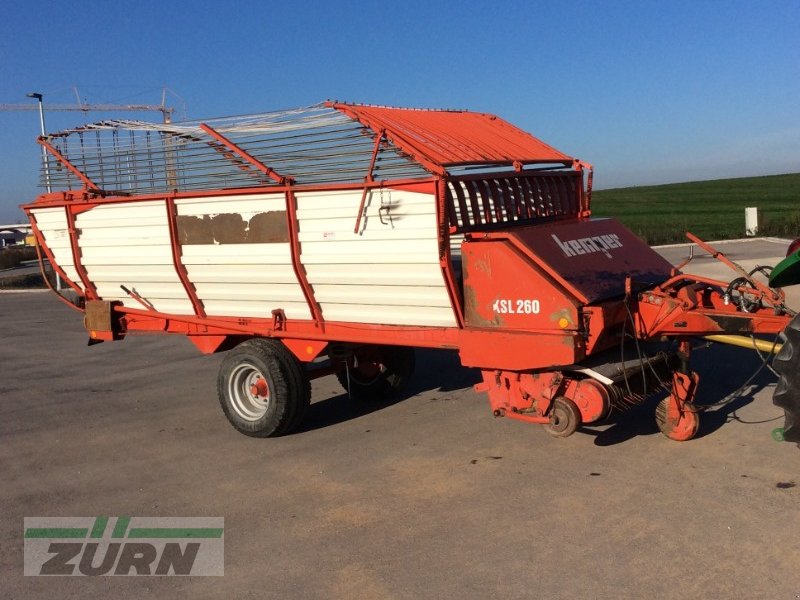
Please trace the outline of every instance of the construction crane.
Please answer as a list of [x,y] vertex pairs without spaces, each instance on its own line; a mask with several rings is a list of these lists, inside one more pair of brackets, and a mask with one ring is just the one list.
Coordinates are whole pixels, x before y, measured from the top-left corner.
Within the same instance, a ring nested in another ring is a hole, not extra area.
[[[138,111],[151,112],[160,112],[163,118],[163,122],[167,124],[172,122],[172,116],[175,111],[174,108],[166,106],[166,97],[164,96],[160,105],[138,104],[125,105],[121,104],[98,103],[100,104],[82,102],[75,89],[78,100],[76,104],[48,104],[43,107],[48,111],[77,111],[86,113],[91,112],[134,112]],[[0,111],[35,111],[40,109],[41,95],[33,93],[28,96],[39,100],[40,103],[0,104]]]
[[[104,104],[82,104],[78,105],[60,104],[47,104],[44,108],[48,111],[70,111],[93,112],[129,112],[136,111],[161,112],[163,116],[163,122],[167,124],[171,122],[171,118],[175,108],[168,107],[161,105],[126,105]],[[38,110],[38,104],[0,104],[0,111],[34,111]]]
[[[46,111],[77,111],[86,113],[91,112],[130,112],[134,111],[157,112],[162,113],[163,123],[168,124],[172,122],[172,116],[175,109],[166,105],[166,87],[162,99],[162,103],[158,105],[150,105],[144,104],[128,105],[104,103],[98,104],[82,102],[78,93],[77,88],[73,88],[77,99],[77,104],[47,104]],[[28,93],[28,97],[35,99],[37,103],[0,104],[0,111],[39,111],[41,134],[43,138],[46,134],[44,112],[43,95],[39,93]],[[42,146],[42,161],[44,170],[47,192],[51,191],[49,166],[46,149]],[[56,273],[56,289],[61,290],[61,277]]]
[[[44,106],[47,111],[78,111],[86,113],[89,112],[130,112],[134,111],[161,112],[165,124],[171,123],[174,108],[161,105],[127,105],[105,104],[94,104],[82,103],[77,105],[63,104],[48,104]],[[0,104],[0,111],[34,111],[38,110],[38,105],[33,103],[26,104]]]

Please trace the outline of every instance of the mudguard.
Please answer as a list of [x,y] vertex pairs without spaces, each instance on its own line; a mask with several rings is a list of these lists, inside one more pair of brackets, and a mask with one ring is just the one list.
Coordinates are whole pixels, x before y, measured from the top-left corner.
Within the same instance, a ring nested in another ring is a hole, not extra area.
[[770,274],[769,283],[770,287],[784,287],[800,283],[800,250],[788,255],[788,256],[774,267]]

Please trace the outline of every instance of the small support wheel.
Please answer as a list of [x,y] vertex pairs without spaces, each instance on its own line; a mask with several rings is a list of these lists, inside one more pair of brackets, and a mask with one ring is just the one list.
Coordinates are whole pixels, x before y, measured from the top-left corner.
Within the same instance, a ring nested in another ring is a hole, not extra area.
[[567,437],[573,434],[581,424],[581,414],[576,404],[572,401],[563,397],[558,397],[554,399],[550,414],[550,422],[544,425],[547,432],[554,437]]
[[675,441],[686,441],[692,439],[696,434],[699,428],[699,417],[698,413],[690,410],[683,410],[676,423],[668,418],[668,410],[671,397],[669,396],[660,401],[656,408],[655,419],[661,433],[665,436]]

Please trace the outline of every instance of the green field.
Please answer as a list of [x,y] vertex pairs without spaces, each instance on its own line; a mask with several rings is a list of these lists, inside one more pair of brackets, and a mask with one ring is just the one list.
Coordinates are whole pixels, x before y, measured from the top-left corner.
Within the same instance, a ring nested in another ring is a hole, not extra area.
[[744,208],[754,206],[759,208],[759,236],[800,237],[800,173],[780,175],[717,180],[611,189],[593,191],[592,210],[594,216],[614,216],[651,245],[685,241],[685,232],[689,231],[706,240],[730,239],[744,237]]

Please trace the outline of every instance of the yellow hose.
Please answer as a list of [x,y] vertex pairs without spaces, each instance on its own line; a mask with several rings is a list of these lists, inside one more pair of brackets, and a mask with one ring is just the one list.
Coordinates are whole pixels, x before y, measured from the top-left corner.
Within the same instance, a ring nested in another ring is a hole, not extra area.
[[757,349],[762,352],[771,352],[777,354],[781,349],[783,344],[771,342],[770,341],[753,338],[737,335],[707,335],[703,338],[712,341],[752,349]]

